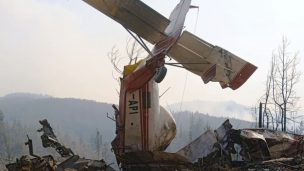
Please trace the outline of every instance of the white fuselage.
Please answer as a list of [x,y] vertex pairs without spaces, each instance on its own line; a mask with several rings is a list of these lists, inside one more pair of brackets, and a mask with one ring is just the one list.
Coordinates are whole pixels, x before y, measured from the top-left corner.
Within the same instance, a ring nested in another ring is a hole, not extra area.
[[[166,109],[159,105],[159,95],[158,84],[152,78],[148,83],[141,88],[133,91],[127,92],[125,103],[125,137],[125,152],[144,151],[157,151],[164,150],[170,143],[176,134],[176,125],[173,117],[171,113],[166,110]],[[139,68],[142,66],[138,66]]]

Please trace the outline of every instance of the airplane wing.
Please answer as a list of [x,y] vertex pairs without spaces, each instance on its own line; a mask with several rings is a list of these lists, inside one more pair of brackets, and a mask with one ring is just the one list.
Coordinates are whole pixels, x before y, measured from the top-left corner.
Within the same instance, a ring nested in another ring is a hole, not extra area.
[[169,20],[145,4],[139,0],[82,0],[119,23],[139,36],[151,43],[154,44],[167,37],[164,31],[170,22]]
[[[205,84],[211,81],[219,82],[223,89],[224,88],[229,87],[234,90],[240,87],[253,73],[256,69],[256,67],[235,55],[220,47],[211,44],[186,31],[184,31],[177,42],[169,50],[168,55],[180,63],[187,69],[195,74],[199,75],[203,80]],[[167,35],[171,28],[169,26],[170,20],[166,18],[139,0],[82,0],[119,23],[127,29],[128,29],[135,33],[152,44],[155,44],[168,37]],[[174,11],[181,11],[179,4],[173,12],[172,21],[176,18]],[[177,22],[183,22],[183,18],[175,21]],[[185,1],[181,1],[182,3],[186,2],[190,4],[190,0]],[[186,14],[188,10],[183,10]],[[172,25],[176,25],[174,21]]]
[[169,51],[168,55],[183,65],[184,68],[199,76],[203,79],[204,83],[208,83],[210,81],[219,82],[223,89],[224,88],[229,87],[234,90],[240,87],[253,73],[257,68],[257,67],[222,48],[211,44],[186,31],[184,31],[179,39],[172,47]]

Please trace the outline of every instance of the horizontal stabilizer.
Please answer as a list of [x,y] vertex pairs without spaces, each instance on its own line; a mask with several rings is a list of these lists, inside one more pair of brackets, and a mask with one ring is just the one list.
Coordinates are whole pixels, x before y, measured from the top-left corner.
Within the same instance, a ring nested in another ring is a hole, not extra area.
[[115,20],[126,28],[130,30],[146,40],[152,44],[154,44],[167,37],[164,32],[164,31],[170,22],[169,20],[145,4],[139,0],[82,0],[90,5],[111,18]]
[[183,65],[183,67],[192,72],[198,75],[203,79],[204,83],[208,83],[210,81],[219,82],[223,89],[224,88],[229,87],[234,90],[240,87],[253,73],[257,67],[240,58],[239,57],[220,47],[213,45],[209,43],[186,31],[184,31],[180,38],[173,46],[169,51],[168,55]]

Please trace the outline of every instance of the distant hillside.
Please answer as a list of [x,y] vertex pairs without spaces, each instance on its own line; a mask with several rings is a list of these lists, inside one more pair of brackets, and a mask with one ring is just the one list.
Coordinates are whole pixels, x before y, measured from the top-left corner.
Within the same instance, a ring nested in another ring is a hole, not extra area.
[[25,99],[38,99],[51,98],[51,96],[47,95],[40,94],[26,93],[11,93],[13,94],[9,94],[3,97],[3,98],[10,99],[20,99],[18,100]]
[[54,128],[56,132],[62,131],[68,133],[72,136],[76,135],[83,138],[89,138],[95,134],[98,129],[106,140],[113,139],[114,133],[115,123],[111,120],[107,118],[107,113],[112,114],[113,110],[110,104],[87,100],[67,98],[55,98],[50,96],[22,93],[17,93],[15,94],[11,94],[0,98],[0,108],[3,112],[5,121],[10,122],[17,121],[25,125],[36,127],[41,127],[37,121],[45,118],[48,119],[51,124]]
[[[15,149],[19,149],[13,154],[18,156],[19,152],[27,152],[24,146],[25,135],[28,134],[35,139],[36,145],[41,143],[39,139],[39,135],[36,131],[40,126],[37,120],[48,119],[54,130],[61,140],[74,149],[75,151],[84,155],[96,157],[96,153],[94,145],[97,130],[99,130],[102,136],[102,142],[107,150],[109,162],[114,162],[114,157],[110,150],[110,143],[113,139],[115,135],[115,123],[111,120],[107,118],[107,113],[112,114],[113,110],[110,104],[87,100],[67,98],[57,98],[45,95],[41,95],[22,93],[15,93],[0,98],[0,109],[4,114],[4,122],[8,124],[6,127],[11,129],[15,127],[15,132],[11,132],[12,135],[17,134],[11,137],[12,141],[18,141],[15,145]],[[205,114],[197,112],[185,111],[180,111],[174,110],[173,114],[177,124],[177,135],[167,150],[171,152],[175,152],[208,129],[214,129],[219,127],[228,117],[235,128],[255,127],[255,123],[237,119],[233,119],[231,113],[237,109],[242,110],[242,106],[232,103],[225,108],[221,103],[217,105],[214,102],[213,105],[221,109],[224,117],[214,117],[211,113]],[[187,107],[187,103],[183,103],[183,110]],[[42,149],[39,148],[39,152],[43,153]],[[175,108],[172,105],[170,109]],[[16,138],[18,135],[18,140]]]
[[179,103],[177,103],[167,106],[168,109],[174,112],[177,112],[181,110],[188,111],[203,113],[208,114],[214,116],[220,117],[241,118],[242,120],[253,121],[255,120],[252,115],[252,111],[251,111],[250,107],[245,106],[237,103],[233,101],[226,101],[220,102],[204,101],[197,100],[195,101],[191,101]]

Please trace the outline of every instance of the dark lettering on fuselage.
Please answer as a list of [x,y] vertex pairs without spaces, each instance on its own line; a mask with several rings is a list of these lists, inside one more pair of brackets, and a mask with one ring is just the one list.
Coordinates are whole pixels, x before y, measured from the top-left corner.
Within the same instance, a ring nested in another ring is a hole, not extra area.
[[139,102],[135,99],[135,95],[133,93],[132,97],[133,99],[128,101],[128,107],[130,110],[129,114],[138,114],[139,110],[138,112],[139,108]]

